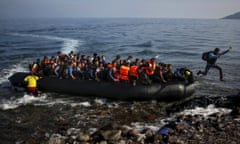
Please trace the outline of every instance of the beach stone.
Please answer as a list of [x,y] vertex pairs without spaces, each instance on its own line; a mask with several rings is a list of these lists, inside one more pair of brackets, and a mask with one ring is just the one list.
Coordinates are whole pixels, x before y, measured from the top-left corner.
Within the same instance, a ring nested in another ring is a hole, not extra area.
[[177,143],[178,141],[178,137],[176,136],[169,136],[168,141],[170,143]]
[[195,125],[197,125],[197,129],[199,132],[203,132],[204,128],[204,124],[201,122],[199,122]]
[[121,127],[119,124],[115,123],[110,123],[106,125],[101,128],[100,130],[113,130],[114,128],[114,130],[122,128]]
[[101,110],[99,113],[99,115],[103,115],[102,116],[110,114],[110,110],[108,109],[104,110]]
[[136,137],[140,134],[139,133],[136,129],[131,129],[130,131],[129,129],[128,135],[131,137]]
[[103,140],[105,141],[102,141],[98,144],[108,144],[107,141]]
[[90,135],[88,134],[83,134],[79,136],[79,140],[82,142],[86,142],[90,140]]
[[240,122],[240,114],[238,117],[234,118],[235,121]]
[[69,128],[67,131],[67,135],[70,136],[71,135],[75,135],[79,133],[80,133],[80,129],[73,128]]
[[76,141],[74,141],[73,144],[80,144],[80,142]]
[[145,136],[148,138],[153,137],[154,133],[151,129],[146,129],[144,132]]
[[153,120],[157,118],[158,116],[154,114],[150,114],[146,116],[146,119],[149,120]]
[[32,138],[28,138],[30,139],[25,140],[25,144],[36,144],[36,140]]
[[111,140],[116,141],[120,139],[121,138],[121,134],[122,134],[121,130],[107,130],[105,131],[100,131],[101,134],[105,140]]
[[122,128],[121,126],[122,136],[127,136],[129,131],[129,127],[123,126]]
[[163,136],[158,134],[155,134],[153,139],[153,143],[161,143],[163,140]]
[[187,127],[183,124],[177,124],[176,126],[176,130],[179,132],[183,132],[186,128]]
[[136,141],[139,143],[144,143],[145,136],[142,134],[138,134],[136,137]]
[[124,140],[121,140],[117,142],[114,142],[114,144],[124,144],[128,143]]
[[48,142],[47,144],[65,144],[65,140],[63,138],[59,137],[51,137]]

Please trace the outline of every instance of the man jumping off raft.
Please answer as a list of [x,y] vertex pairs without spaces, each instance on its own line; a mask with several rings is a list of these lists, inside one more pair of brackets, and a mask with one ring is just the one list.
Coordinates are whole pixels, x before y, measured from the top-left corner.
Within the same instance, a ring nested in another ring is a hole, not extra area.
[[202,58],[204,60],[207,62],[205,69],[205,71],[204,72],[200,71],[196,74],[198,75],[200,74],[204,75],[208,75],[207,74],[210,68],[215,68],[219,70],[220,77],[220,81],[224,81],[223,79],[222,68],[218,65],[216,63],[217,59],[221,56],[225,54],[231,50],[232,48],[233,47],[229,47],[229,48],[221,53],[220,54],[220,50],[219,48],[215,48],[214,51],[211,51],[203,53]]

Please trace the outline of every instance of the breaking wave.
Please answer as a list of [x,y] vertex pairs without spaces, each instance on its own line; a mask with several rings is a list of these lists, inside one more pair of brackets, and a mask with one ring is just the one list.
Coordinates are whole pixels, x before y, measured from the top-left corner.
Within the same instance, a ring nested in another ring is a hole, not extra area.
[[59,41],[63,42],[61,49],[62,52],[65,53],[69,53],[71,51],[77,51],[77,48],[81,45],[82,45],[83,42],[80,40],[70,38],[66,38],[54,36],[48,35],[41,35],[31,34],[15,33],[11,33],[11,35],[25,37],[39,38],[44,39],[50,40]]

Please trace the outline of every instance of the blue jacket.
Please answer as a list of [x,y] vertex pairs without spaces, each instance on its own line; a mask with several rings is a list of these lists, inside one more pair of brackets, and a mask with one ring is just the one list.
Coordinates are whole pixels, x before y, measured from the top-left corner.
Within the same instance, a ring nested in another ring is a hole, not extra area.
[[209,56],[209,60],[208,63],[213,64],[215,64],[218,58],[222,55],[227,54],[225,53],[229,52],[229,50],[227,50],[223,51],[223,52],[216,55],[214,52],[210,52],[208,58]]

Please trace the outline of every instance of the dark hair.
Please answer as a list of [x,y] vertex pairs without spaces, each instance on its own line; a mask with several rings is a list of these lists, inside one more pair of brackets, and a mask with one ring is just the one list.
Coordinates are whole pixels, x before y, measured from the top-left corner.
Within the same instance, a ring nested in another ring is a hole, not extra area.
[[219,52],[221,50],[219,48],[215,48],[214,52]]

